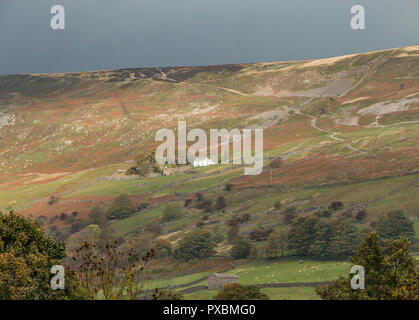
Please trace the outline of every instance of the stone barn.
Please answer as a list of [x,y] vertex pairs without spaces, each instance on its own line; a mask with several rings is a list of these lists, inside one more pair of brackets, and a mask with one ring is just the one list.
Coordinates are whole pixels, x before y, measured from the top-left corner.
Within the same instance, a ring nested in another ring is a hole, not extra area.
[[236,283],[240,282],[239,281],[239,277],[235,275],[231,274],[214,273],[214,274],[209,276],[208,279],[208,289],[211,290],[218,290],[229,284]]

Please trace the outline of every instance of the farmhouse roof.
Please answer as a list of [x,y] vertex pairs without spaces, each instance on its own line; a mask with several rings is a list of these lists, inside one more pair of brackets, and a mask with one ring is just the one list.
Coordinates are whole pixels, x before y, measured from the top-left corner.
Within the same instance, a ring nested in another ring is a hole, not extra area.
[[194,161],[211,160],[207,157],[199,157],[191,156],[191,159]]

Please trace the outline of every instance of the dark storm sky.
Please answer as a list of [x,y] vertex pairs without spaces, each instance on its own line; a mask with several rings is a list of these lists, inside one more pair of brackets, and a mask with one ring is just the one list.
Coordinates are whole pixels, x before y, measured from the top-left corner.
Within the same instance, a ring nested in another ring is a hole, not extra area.
[[[219,64],[320,58],[403,46],[419,44],[419,0],[413,0],[110,0],[0,0],[0,74],[21,73],[49,73],[107,69],[130,67]],[[355,31],[350,28],[350,8],[356,4],[363,4],[366,10],[366,30]],[[50,27],[50,8],[56,4],[64,5],[66,12],[66,30],[53,31]]]

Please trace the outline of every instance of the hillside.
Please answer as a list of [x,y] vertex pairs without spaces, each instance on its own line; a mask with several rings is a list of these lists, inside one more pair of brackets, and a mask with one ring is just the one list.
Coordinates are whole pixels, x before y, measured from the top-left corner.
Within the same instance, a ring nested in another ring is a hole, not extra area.
[[[146,226],[160,222],[162,229],[160,238],[167,239],[174,245],[203,218],[203,211],[185,207],[185,217],[174,222],[161,224],[162,212],[169,202],[184,207],[184,199],[193,199],[198,192],[213,201],[220,196],[225,197],[227,208],[213,211],[204,227],[224,238],[228,228],[225,222],[236,214],[250,214],[250,220],[241,226],[240,233],[247,234],[258,226],[280,231],[288,228],[279,214],[282,209],[295,208],[299,216],[307,216],[326,208],[333,201],[341,201],[345,206],[332,214],[338,216],[352,210],[367,209],[368,217],[358,228],[363,229],[389,211],[402,209],[418,230],[419,154],[419,46],[415,46],[319,60],[192,67],[141,68],[94,72],[40,75],[0,75],[0,208],[16,210],[27,216],[46,217],[44,229],[58,228],[64,240],[80,228],[71,229],[72,224],[50,218],[63,213],[79,212],[76,222],[84,226],[89,212],[96,204],[107,208],[118,194],[127,193],[137,206],[147,202],[148,207],[110,225],[117,236],[127,240],[146,234]],[[131,167],[136,154],[155,149],[154,133],[161,128],[176,128],[178,120],[186,120],[189,128],[264,128],[264,142],[265,170],[259,176],[244,176],[242,166],[218,165],[201,168],[186,167],[174,175],[137,178],[118,173]],[[229,243],[221,240],[216,248],[219,256],[228,257]],[[281,169],[269,169],[269,161],[279,156],[284,160]],[[52,195],[60,200],[52,205],[47,202]],[[281,210],[274,208],[277,201],[281,201]],[[232,190],[226,191],[225,184],[232,184]],[[257,243],[259,250],[264,243]]]

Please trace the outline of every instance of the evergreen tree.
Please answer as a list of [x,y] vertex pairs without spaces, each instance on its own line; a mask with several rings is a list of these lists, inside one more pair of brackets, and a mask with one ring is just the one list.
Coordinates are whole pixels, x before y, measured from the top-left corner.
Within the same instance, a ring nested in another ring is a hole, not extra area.
[[314,240],[313,233],[314,235],[314,227],[318,222],[320,218],[313,216],[311,217],[303,217],[296,220],[292,225],[289,233],[288,244],[289,249],[293,251],[297,255],[308,255],[308,251],[312,244]]
[[407,238],[385,241],[383,247],[380,246],[379,237],[376,232],[372,232],[365,237],[360,246],[355,252],[354,256],[350,258],[350,262],[355,265],[359,265],[363,267],[365,272],[365,290],[352,290],[350,283],[353,276],[349,274],[347,278],[341,276],[339,279],[329,284],[322,286],[316,288],[316,292],[320,295],[322,299],[333,300],[363,300],[402,299],[408,297],[419,297],[419,287],[417,281],[417,272],[415,269],[415,261],[409,252],[409,247],[410,243]]
[[288,248],[293,251],[295,255],[307,256],[319,258],[347,256],[352,253],[358,242],[358,232],[352,220],[345,218],[341,218],[334,220],[322,219],[316,216],[310,216],[301,218],[294,222],[291,227],[288,239]]
[[332,257],[347,256],[352,254],[358,243],[358,234],[357,229],[354,224],[353,220],[346,218],[339,218],[338,220],[331,223],[331,235],[329,244],[327,250],[326,256]]
[[376,229],[379,236],[383,239],[390,239],[395,240],[400,238],[405,237],[411,241],[415,240],[415,232],[413,227],[413,223],[407,218],[402,210],[388,212],[387,216],[381,218],[378,223]]
[[327,249],[330,243],[330,240],[332,236],[332,232],[330,224],[326,221],[321,219],[315,219],[315,223],[311,227],[311,242],[307,250],[307,255],[314,257],[322,258],[326,257],[328,253]]

